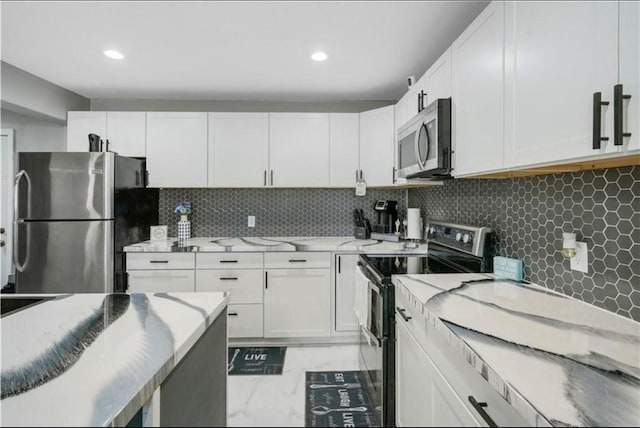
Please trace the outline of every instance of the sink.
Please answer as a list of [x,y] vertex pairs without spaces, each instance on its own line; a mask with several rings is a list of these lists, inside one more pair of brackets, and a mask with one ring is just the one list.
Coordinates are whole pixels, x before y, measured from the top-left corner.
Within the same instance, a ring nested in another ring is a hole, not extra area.
[[40,298],[36,297],[16,297],[2,296],[0,299],[0,317],[4,317],[22,310],[35,305],[44,301],[52,299],[54,297],[44,297]]

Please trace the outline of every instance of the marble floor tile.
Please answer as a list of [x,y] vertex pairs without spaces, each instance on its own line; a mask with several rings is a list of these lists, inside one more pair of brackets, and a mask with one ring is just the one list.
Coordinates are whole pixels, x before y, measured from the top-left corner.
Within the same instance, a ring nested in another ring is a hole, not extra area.
[[228,376],[228,426],[232,427],[245,426],[304,426],[305,371],[358,370],[358,345],[330,345],[328,346],[288,346],[282,375]]

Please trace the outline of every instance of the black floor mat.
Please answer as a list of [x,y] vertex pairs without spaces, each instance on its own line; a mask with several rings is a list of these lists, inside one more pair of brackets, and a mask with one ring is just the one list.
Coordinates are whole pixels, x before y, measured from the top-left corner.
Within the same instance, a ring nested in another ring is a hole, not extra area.
[[282,375],[286,352],[286,347],[230,347],[228,350],[228,375]]
[[371,405],[361,373],[357,371],[327,371],[323,372],[306,372],[305,403],[305,427],[379,427],[377,416]]

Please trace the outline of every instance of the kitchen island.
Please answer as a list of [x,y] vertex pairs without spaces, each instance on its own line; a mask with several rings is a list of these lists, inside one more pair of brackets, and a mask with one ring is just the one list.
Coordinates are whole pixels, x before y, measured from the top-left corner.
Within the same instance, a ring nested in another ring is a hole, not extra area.
[[41,302],[5,316],[1,320],[2,342],[1,379],[2,385],[0,407],[2,426],[124,426],[145,406],[145,423],[168,425],[226,425],[226,358],[227,338],[226,311],[228,296],[222,293],[142,293],[138,294],[73,294],[29,297],[48,297]]
[[[488,385],[531,426],[638,426],[640,422],[640,324],[636,322],[536,285],[496,279],[484,274],[429,274],[393,276],[397,298],[405,302],[402,309],[419,315],[409,322],[419,323],[427,334],[426,351],[432,361],[446,364],[453,360],[472,368],[478,381]],[[496,407],[489,404],[485,411],[492,417],[496,417]],[[466,394],[460,398],[468,406]],[[480,401],[487,401],[482,397],[476,397]],[[447,379],[454,387],[456,382]]]

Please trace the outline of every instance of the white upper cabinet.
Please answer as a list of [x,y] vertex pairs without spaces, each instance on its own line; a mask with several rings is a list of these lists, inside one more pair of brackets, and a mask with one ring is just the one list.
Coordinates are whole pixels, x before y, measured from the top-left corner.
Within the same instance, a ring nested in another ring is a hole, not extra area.
[[269,184],[276,187],[329,187],[329,113],[270,113],[270,159]]
[[425,74],[426,78],[426,99],[424,102],[424,106],[425,106],[440,98],[450,98],[452,93],[451,72],[451,47],[427,70]]
[[419,113],[423,108],[427,106],[427,96],[428,85],[426,72],[414,85],[409,88],[407,95],[408,95],[407,104],[407,120],[409,120]]
[[104,141],[107,137],[107,121],[105,112],[87,111],[69,111],[67,114],[67,152],[89,152],[89,144],[88,135],[93,133],[99,135]]
[[360,167],[363,178],[368,186],[384,186],[393,185],[395,176],[394,165],[395,130],[394,121],[394,105],[384,107],[360,113]]
[[622,137],[623,146],[608,145],[611,151],[640,150],[640,2],[624,1],[619,3],[619,35],[619,84],[622,84],[623,93],[632,96],[627,100],[623,100],[622,119],[622,133],[631,133],[630,137]]
[[409,93],[408,92],[396,103],[394,111],[395,117],[395,123],[396,133],[399,128],[406,124],[409,119],[408,110]]
[[354,187],[356,182],[356,175],[359,169],[359,113],[330,113],[330,136],[329,140],[330,168],[329,184],[333,187]]
[[504,39],[504,2],[491,2],[459,37],[453,44],[451,49],[452,63],[452,134],[454,150],[453,165],[455,176],[487,171],[503,167],[504,112],[503,93],[504,78],[503,65]]
[[107,124],[107,128],[106,137],[109,141],[109,150],[117,153],[122,156],[135,157],[146,157],[146,112],[106,112]]
[[262,187],[267,186],[269,138],[269,113],[209,113],[209,123],[208,132],[209,144],[208,183],[209,187]]
[[149,187],[207,187],[207,113],[177,112],[148,112],[146,128],[147,166],[149,173]]
[[87,111],[69,111],[68,115],[67,128],[67,151],[74,152],[85,152],[89,151],[88,134],[92,133],[100,136],[103,141],[109,140],[109,150],[117,153],[122,156],[141,157],[146,157],[145,140],[145,125],[146,117],[145,112],[109,112]]
[[[618,2],[507,2],[505,12],[505,104],[505,167],[513,167],[573,159],[604,153],[613,142],[613,87],[618,81]],[[593,150],[594,93],[601,92],[603,101],[609,101],[609,106],[601,108],[602,127],[601,135],[610,139],[602,142],[600,150]]]

